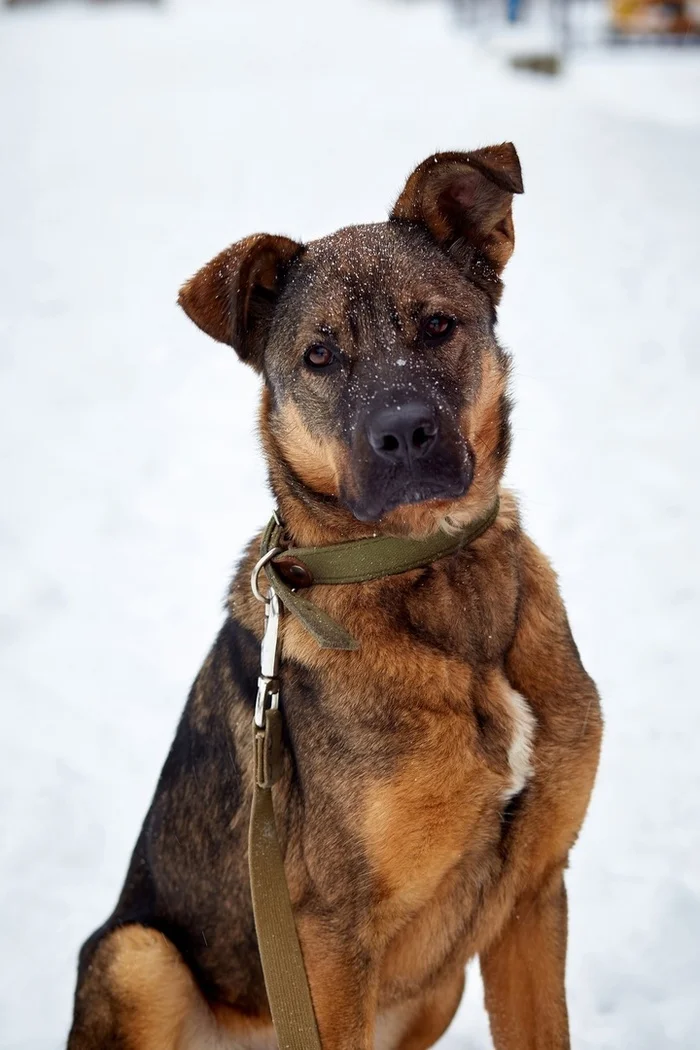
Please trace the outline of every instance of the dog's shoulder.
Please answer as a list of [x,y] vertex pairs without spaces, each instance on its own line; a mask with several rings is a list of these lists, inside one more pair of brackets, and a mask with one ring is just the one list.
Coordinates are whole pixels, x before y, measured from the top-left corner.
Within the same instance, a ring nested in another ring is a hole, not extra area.
[[236,619],[228,615],[194,682],[158,783],[154,805],[153,826],[161,819],[184,819],[189,828],[190,804],[199,813],[205,796],[209,813],[220,805],[224,811],[221,815],[222,822],[228,819],[233,809],[239,805],[250,773],[249,740],[256,689],[259,645],[253,634]]

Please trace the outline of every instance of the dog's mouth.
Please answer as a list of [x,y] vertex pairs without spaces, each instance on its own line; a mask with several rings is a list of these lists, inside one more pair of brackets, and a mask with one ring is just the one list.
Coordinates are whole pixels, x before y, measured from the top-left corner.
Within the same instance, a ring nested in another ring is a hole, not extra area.
[[442,503],[449,504],[465,496],[472,482],[473,472],[471,459],[467,459],[461,470],[451,476],[440,477],[441,471],[436,469],[430,476],[389,479],[378,478],[368,485],[364,486],[364,491],[357,495],[344,494],[342,500],[357,520],[365,522],[378,521],[397,508],[427,503],[437,504]]

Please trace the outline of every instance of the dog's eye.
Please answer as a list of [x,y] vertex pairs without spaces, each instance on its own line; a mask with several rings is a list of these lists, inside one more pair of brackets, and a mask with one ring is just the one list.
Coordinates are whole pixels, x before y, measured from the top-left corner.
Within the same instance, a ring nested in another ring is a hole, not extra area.
[[335,356],[332,350],[322,344],[316,344],[309,347],[304,354],[304,360],[307,366],[315,370],[326,368],[335,361]]
[[443,314],[433,314],[422,320],[420,328],[420,334],[424,341],[428,343],[435,343],[447,339],[452,333],[455,327],[455,322],[453,318]]

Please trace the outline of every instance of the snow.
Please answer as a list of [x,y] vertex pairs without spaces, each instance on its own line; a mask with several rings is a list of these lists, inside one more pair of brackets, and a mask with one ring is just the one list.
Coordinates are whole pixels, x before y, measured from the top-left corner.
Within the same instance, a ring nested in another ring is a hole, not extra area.
[[[173,305],[178,284],[228,242],[259,229],[307,239],[348,223],[381,219],[413,165],[437,148],[464,148],[513,138],[521,153],[527,190],[516,206],[518,241],[502,309],[501,336],[515,353],[515,448],[510,472],[532,534],[555,560],[580,649],[603,694],[608,727],[599,782],[570,873],[571,928],[568,978],[573,1044],[579,1050],[693,1050],[700,1025],[700,719],[695,670],[700,603],[699,527],[700,271],[700,55],[696,52],[588,53],[554,82],[516,74],[452,25],[447,6],[358,0],[174,1],[166,4],[48,4],[0,10],[0,234],[0,287],[3,609],[0,624],[2,723],[0,874],[0,1047],[4,1050],[58,1050],[68,1028],[77,946],[110,910],[191,679],[218,627],[227,577],[242,546],[271,511],[254,434],[257,382],[224,348],[207,341]],[[441,1049],[490,1047],[475,971],[467,997]]]

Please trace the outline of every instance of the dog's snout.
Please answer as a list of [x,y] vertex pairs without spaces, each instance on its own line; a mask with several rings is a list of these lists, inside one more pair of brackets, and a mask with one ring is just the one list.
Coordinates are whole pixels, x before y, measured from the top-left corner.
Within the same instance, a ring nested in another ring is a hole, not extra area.
[[418,402],[411,402],[399,406],[383,408],[375,412],[368,421],[367,428],[369,442],[374,451],[384,458],[407,466],[427,453],[437,441],[439,427],[435,411],[426,404]]

